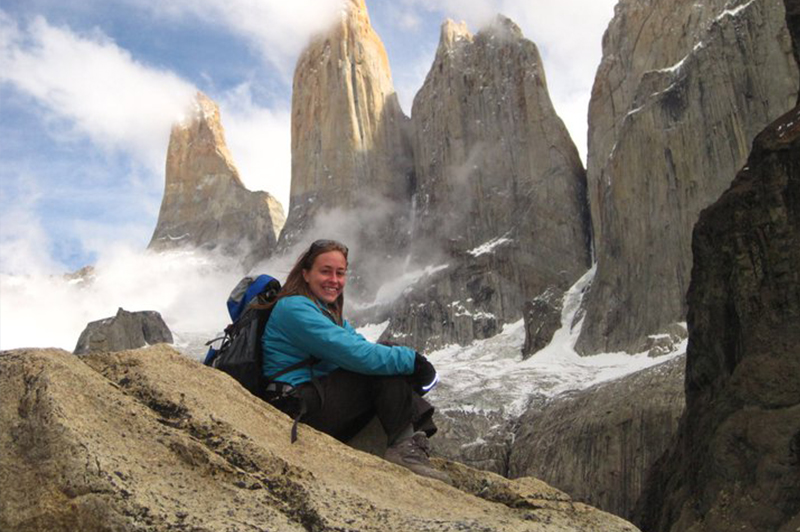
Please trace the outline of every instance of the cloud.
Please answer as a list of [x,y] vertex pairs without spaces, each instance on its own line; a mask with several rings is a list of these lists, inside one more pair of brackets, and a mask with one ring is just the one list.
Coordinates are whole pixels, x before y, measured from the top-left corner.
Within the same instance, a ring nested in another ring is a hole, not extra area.
[[26,189],[20,194],[10,194],[8,190],[0,190],[0,203],[3,207],[0,211],[0,272],[17,274],[28,273],[41,275],[63,270],[64,266],[53,259],[49,252],[52,242],[50,236],[43,226],[40,218],[36,212],[36,205],[41,195],[34,179],[27,179],[19,182]]
[[154,310],[159,311],[170,329],[180,335],[195,334],[204,339],[222,329],[229,321],[225,305],[229,292],[242,276],[239,267],[226,258],[193,252],[152,253],[139,251],[123,244],[105,248],[95,267],[93,281],[85,282],[54,275],[36,274],[16,275],[0,274],[0,317],[0,349],[24,347],[58,347],[72,351],[87,322],[114,316],[119,306],[129,311]]
[[0,82],[11,84],[19,91],[28,95],[46,110],[50,118],[59,121],[62,133],[87,136],[97,145],[109,150],[127,153],[154,172],[163,173],[164,160],[171,124],[178,118],[196,91],[193,86],[172,73],[142,64],[97,30],[89,34],[79,35],[67,29],[52,26],[44,18],[38,17],[26,28],[21,28],[4,15],[0,19]]
[[243,182],[249,190],[266,190],[279,200],[287,214],[289,206],[291,169],[291,112],[289,108],[276,107],[272,108],[260,106],[254,103],[250,83],[245,83],[223,94],[219,102],[221,117],[226,134],[226,140]]
[[180,19],[190,15],[210,24],[225,26],[234,33],[244,38],[261,54],[265,61],[280,71],[285,78],[291,79],[293,68],[297,57],[312,35],[324,31],[334,22],[348,0],[293,0],[289,2],[282,0],[173,0],[169,2],[154,2],[150,0],[127,0],[132,4],[148,9],[160,17]]

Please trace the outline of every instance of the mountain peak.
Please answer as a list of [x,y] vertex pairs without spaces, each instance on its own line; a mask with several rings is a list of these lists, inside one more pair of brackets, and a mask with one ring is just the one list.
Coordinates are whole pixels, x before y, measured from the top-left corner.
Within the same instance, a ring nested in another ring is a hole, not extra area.
[[181,248],[187,246],[238,252],[257,260],[267,255],[274,246],[284,220],[283,209],[274,197],[265,192],[251,192],[244,187],[227,145],[217,103],[199,91],[183,118],[172,127],[166,163],[165,190],[156,228],[148,248],[159,250]]
[[[352,242],[364,237],[374,243],[397,241],[386,236],[384,228],[398,227],[397,219],[408,210],[410,176],[413,172],[413,159],[405,126],[407,120],[399,106],[384,45],[372,26],[363,0],[350,0],[341,21],[325,33],[317,36],[302,53],[295,69],[292,97],[292,162],[291,207],[286,226],[281,236],[282,247],[297,244],[314,228],[317,218],[334,209],[342,209],[350,213],[348,217],[338,216],[334,223],[325,223],[325,232]],[[381,220],[375,220],[375,212],[381,212]],[[368,217],[371,223],[362,223]]]
[[451,19],[446,19],[441,26],[440,39],[440,47],[444,47],[447,49],[451,49],[456,42],[465,39],[471,42],[473,37],[472,33],[468,29],[466,24],[464,21],[456,22]]

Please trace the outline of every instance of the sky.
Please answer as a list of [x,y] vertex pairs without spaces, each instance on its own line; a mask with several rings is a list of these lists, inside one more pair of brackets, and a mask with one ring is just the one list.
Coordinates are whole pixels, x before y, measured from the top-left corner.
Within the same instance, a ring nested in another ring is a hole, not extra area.
[[[0,272],[7,274],[55,273],[77,270],[121,245],[144,250],[154,230],[164,186],[164,167],[170,129],[198,89],[219,103],[227,141],[243,180],[250,190],[266,190],[278,198],[287,213],[290,181],[290,117],[292,73],[298,56],[312,34],[324,30],[342,9],[338,0],[73,0],[0,0],[0,204]],[[447,18],[466,22],[473,33],[499,12],[509,17],[537,44],[542,55],[552,99],[584,159],[586,150],[586,116],[593,77],[601,56],[601,37],[612,15],[615,0],[367,0],[371,22],[386,46],[399,99],[407,115],[434,57],[441,23]]]
[[[223,328],[228,319],[223,301],[243,273],[230,258],[179,252],[157,254],[145,252],[157,220],[164,186],[164,167],[171,125],[180,119],[198,89],[218,103],[228,146],[245,185],[252,190],[266,190],[278,198],[287,213],[290,181],[290,120],[292,76],[296,60],[311,36],[326,29],[342,10],[338,0],[59,0],[0,0],[0,321],[0,349],[53,346],[71,350],[87,322],[113,316],[118,308],[159,311],[176,337],[176,345],[189,349]],[[588,101],[601,53],[601,37],[613,14],[614,0],[366,0],[372,24],[387,48],[396,91],[406,115],[433,61],[443,20],[465,21],[473,34],[500,12],[513,20],[540,49],[553,105],[569,129],[580,153],[585,157]],[[91,264],[96,269],[90,284],[62,276]],[[267,264],[263,270],[279,278],[289,268],[284,264]]]

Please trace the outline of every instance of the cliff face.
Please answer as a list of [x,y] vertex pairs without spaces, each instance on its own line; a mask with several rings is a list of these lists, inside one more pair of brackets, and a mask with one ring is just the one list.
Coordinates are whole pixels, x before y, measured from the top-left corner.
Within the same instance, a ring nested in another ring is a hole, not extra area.
[[576,149],[551,104],[539,52],[512,21],[499,16],[494,23],[473,36],[464,26],[447,21],[443,26],[437,55],[424,84],[415,98],[412,113],[416,183],[414,199],[413,254],[415,262],[427,265],[447,264],[447,268],[422,285],[393,312],[389,335],[425,339],[427,348],[454,342],[463,343],[495,334],[503,323],[520,318],[524,302],[553,286],[567,287],[589,268],[588,227],[584,173]]
[[685,318],[685,298],[691,266],[690,232],[701,209],[711,203],[729,186],[731,177],[744,163],[752,140],[764,126],[791,107],[798,96],[797,70],[780,0],[764,0],[732,3],[722,0],[704,2],[655,0],[644,1],[621,0],[603,40],[603,59],[597,74],[589,110],[588,178],[597,265],[597,273],[586,303],[586,318],[577,348],[586,353],[623,350],[639,351],[648,337]]
[[621,519],[573,501],[564,494],[532,478],[512,480],[438,460],[436,466],[447,470],[455,486],[418,476],[405,469],[348,447],[301,424],[297,443],[289,444],[291,419],[252,396],[223,373],[190,360],[162,345],[140,350],[78,357],[59,350],[22,350],[0,353],[0,483],[0,529],[19,531],[129,530],[134,531],[264,529],[285,531],[486,530],[555,532],[593,530],[636,532],[636,528]]
[[702,213],[693,234],[692,248],[694,260],[688,298],[689,345],[687,354],[686,407],[675,446],[663,457],[648,484],[648,491],[639,511],[639,522],[650,531],[725,531],[730,530],[791,532],[800,527],[800,313],[800,106],[769,125],[756,139],[746,166],[720,199]]
[[255,262],[269,255],[274,249],[284,221],[283,208],[269,193],[248,191],[243,185],[226,144],[217,105],[203,94],[198,92],[195,104],[184,121],[175,125],[171,133],[167,157],[165,191],[156,228],[148,248],[156,251],[184,247],[197,247],[245,257],[245,263]]
[[520,419],[514,435],[509,460],[508,476],[512,478],[530,475],[540,478],[565,491],[576,499],[629,519],[644,488],[647,472],[668,447],[676,432],[684,404],[683,388],[685,357],[677,358],[618,380],[562,397],[547,404],[530,408]]
[[[295,70],[292,99],[292,164],[291,205],[286,225],[281,237],[282,246],[287,247],[300,242],[316,222],[330,236],[345,237],[372,245],[375,253],[401,246],[408,236],[406,228],[413,166],[410,142],[407,132],[407,119],[402,113],[394,90],[387,56],[381,40],[371,27],[364,0],[349,0],[340,20],[329,32],[313,40],[300,57]],[[334,208],[339,214],[322,223],[317,217]]]

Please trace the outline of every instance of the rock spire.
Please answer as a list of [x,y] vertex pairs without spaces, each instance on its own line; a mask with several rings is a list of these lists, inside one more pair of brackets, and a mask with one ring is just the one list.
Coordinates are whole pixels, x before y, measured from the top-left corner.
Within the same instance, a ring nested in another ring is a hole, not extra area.
[[[800,414],[800,261],[800,101],[795,108],[771,123],[755,140],[746,165],[719,200],[701,213],[691,239],[694,261],[688,299],[689,342],[685,382],[686,406],[675,442],[651,473],[646,493],[638,508],[637,520],[648,530],[659,532],[690,530],[796,530],[800,524]],[[800,3],[786,0],[787,24],[792,34],[795,57],[800,49]]]
[[415,98],[412,111],[416,185],[414,199],[414,260],[427,266],[448,266],[408,297],[404,309],[394,314],[389,335],[419,338],[429,348],[454,342],[464,343],[495,334],[503,323],[521,318],[523,303],[549,288],[569,286],[589,268],[589,234],[584,172],[576,148],[550,102],[542,61],[534,43],[524,38],[518,26],[502,16],[473,36],[463,23],[444,22],[437,54],[423,86]]
[[653,0],[621,0],[603,39],[603,58],[595,79],[589,113],[588,181],[598,271],[586,300],[586,316],[577,348],[587,354],[606,351],[641,352],[648,338],[685,319],[685,300],[692,260],[690,234],[700,211],[720,196],[746,159],[753,138],[764,126],[793,106],[798,94],[797,70],[780,0],[737,2],[711,0],[706,2]]
[[156,228],[149,245],[150,249],[161,250],[185,247],[195,247],[243,256],[245,263],[252,263],[266,257],[275,247],[284,219],[283,210],[279,202],[267,192],[252,192],[245,188],[226,144],[218,106],[204,94],[198,93],[187,117],[173,126],[167,155],[165,191]]
[[800,276],[800,107],[795,107],[759,135],[744,169],[720,199],[702,213],[694,231],[692,245],[694,260],[688,299],[689,346],[687,351],[686,406],[674,447],[663,457],[648,484],[647,497],[641,502],[639,519],[645,529],[657,532],[692,530],[796,530],[800,521]]
[[366,245],[375,256],[407,239],[406,225],[413,168],[410,142],[407,133],[407,120],[400,107],[393,85],[387,56],[382,42],[373,29],[363,0],[348,0],[339,21],[326,33],[315,38],[303,52],[297,63],[293,84],[292,107],[292,167],[291,204],[286,226],[281,236],[281,244],[284,248],[300,243],[315,226],[329,236],[343,238],[352,246]]

